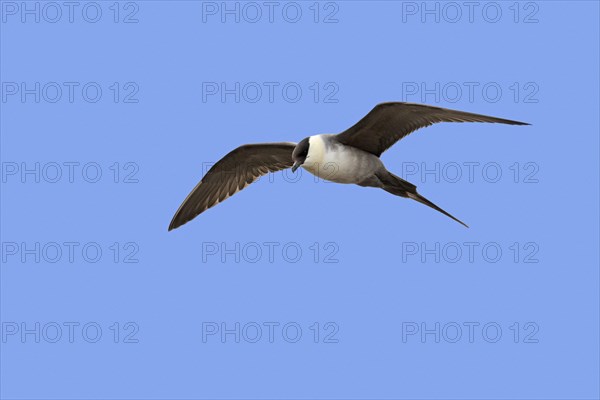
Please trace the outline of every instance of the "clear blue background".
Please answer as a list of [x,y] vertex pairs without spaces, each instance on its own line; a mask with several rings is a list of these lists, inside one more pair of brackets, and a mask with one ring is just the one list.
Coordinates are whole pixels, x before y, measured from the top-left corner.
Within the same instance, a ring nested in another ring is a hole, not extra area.
[[[105,2],[103,19],[94,25],[77,18],[74,23],[21,23],[13,16],[1,25],[1,78],[2,82],[97,81],[106,90],[100,102],[23,103],[13,98],[1,104],[1,162],[98,162],[105,174],[100,182],[22,183],[13,177],[1,185],[2,242],[99,242],[107,252],[100,262],[20,262],[18,256],[8,258],[1,268],[1,322],[97,322],[105,332],[95,345],[81,340],[37,343],[11,335],[1,346],[1,397],[13,398],[599,398],[598,148],[599,41],[598,2],[538,2],[537,23],[514,23],[509,3],[502,3],[503,17],[498,23],[488,23],[476,12],[475,22],[420,22],[418,15],[402,22],[402,2],[338,2],[337,24],[313,23],[308,3],[302,3],[303,17],[297,24],[287,23],[277,13],[275,23],[220,23],[216,16],[203,23],[201,1],[142,1],[134,24],[113,23]],[[455,103],[429,98],[427,103],[531,122],[531,127],[449,124],[423,129],[399,143],[382,157],[390,170],[401,173],[403,162],[497,162],[503,167],[504,178],[494,185],[483,180],[451,182],[413,179],[421,193],[472,226],[468,229],[421,205],[373,189],[316,183],[307,174],[295,185],[275,175],[273,184],[264,179],[175,232],[166,229],[176,208],[203,174],[203,163],[213,162],[243,142],[298,141],[311,134],[338,132],[354,123],[380,101],[403,100],[402,82],[498,82],[505,91],[498,103],[464,97]],[[216,97],[202,102],[202,82],[298,82],[305,91],[300,101],[220,102]],[[212,338],[202,343],[202,322],[297,322],[304,330],[303,340],[248,343]],[[428,243],[498,242],[505,253],[497,264],[482,260],[437,263],[414,256],[403,262],[402,242]],[[264,256],[256,263],[211,257],[202,263],[202,242],[249,243],[296,242],[305,252],[299,263],[288,263],[278,254],[273,264]],[[402,322],[450,323],[497,322],[504,331],[498,343],[462,338],[457,344],[414,336],[402,341]],[[113,82],[137,82],[138,104],[113,103],[107,87]],[[115,162],[137,163],[139,184],[111,183],[108,167]],[[114,263],[107,249],[111,243],[137,242],[139,264]],[[536,162],[538,183],[513,183],[508,167],[514,163]],[[337,103],[314,102],[307,88],[314,82],[338,84]],[[514,82],[536,82],[538,103],[515,102],[508,88]],[[136,322],[138,343],[113,343],[108,325]],[[538,244],[537,263],[514,262],[508,248],[513,242]],[[309,325],[336,322],[338,343],[313,343]],[[514,343],[510,324],[536,323],[538,343]],[[308,246],[336,242],[338,263],[314,262]]]

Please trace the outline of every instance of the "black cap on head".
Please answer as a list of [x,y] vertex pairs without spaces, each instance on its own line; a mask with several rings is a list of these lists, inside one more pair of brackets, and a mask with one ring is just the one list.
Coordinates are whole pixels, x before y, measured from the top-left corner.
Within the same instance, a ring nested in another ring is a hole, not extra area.
[[306,138],[299,142],[293,151],[292,156],[294,163],[292,170],[294,172],[300,166],[304,163],[308,154],[309,148],[309,138]]

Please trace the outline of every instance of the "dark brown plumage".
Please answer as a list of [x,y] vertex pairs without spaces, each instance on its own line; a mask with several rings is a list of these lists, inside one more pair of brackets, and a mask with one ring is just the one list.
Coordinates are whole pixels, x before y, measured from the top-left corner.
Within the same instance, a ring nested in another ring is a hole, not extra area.
[[240,146],[226,155],[211,168],[183,202],[175,214],[169,226],[169,231],[186,223],[209,208],[226,199],[255,181],[259,177],[268,173],[292,167],[292,152],[297,144],[293,143],[265,143],[263,144],[252,144]]
[[345,131],[337,135],[337,139],[340,143],[359,148],[379,157],[384,151],[409,134],[421,128],[440,122],[480,122],[499,123],[515,125],[529,125],[527,123],[449,109],[420,104],[397,102],[389,102],[377,105],[364,117],[354,125]]

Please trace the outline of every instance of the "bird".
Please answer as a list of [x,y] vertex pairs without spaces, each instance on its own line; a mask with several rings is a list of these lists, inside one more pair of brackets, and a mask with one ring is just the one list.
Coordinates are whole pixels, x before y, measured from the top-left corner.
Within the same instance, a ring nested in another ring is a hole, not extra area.
[[228,153],[211,168],[183,201],[171,221],[168,230],[173,230],[190,221],[205,211],[240,191],[265,174],[290,168],[294,172],[301,167],[319,178],[342,184],[354,184],[364,187],[380,188],[394,195],[414,200],[436,210],[466,227],[466,224],[419,194],[416,186],[387,170],[380,158],[383,153],[397,142],[416,130],[441,122],[479,122],[515,125],[531,125],[528,123],[422,104],[402,102],[387,102],[376,105],[369,113],[348,129],[338,134],[319,134],[307,137],[297,143],[287,142],[245,144]]

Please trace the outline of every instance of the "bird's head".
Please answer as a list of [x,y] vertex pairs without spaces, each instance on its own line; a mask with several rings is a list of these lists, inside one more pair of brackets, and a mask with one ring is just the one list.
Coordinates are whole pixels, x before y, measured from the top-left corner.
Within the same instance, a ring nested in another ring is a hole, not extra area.
[[293,173],[305,162],[309,152],[310,143],[309,138],[305,138],[297,144],[292,154],[292,158],[294,162],[292,168]]

